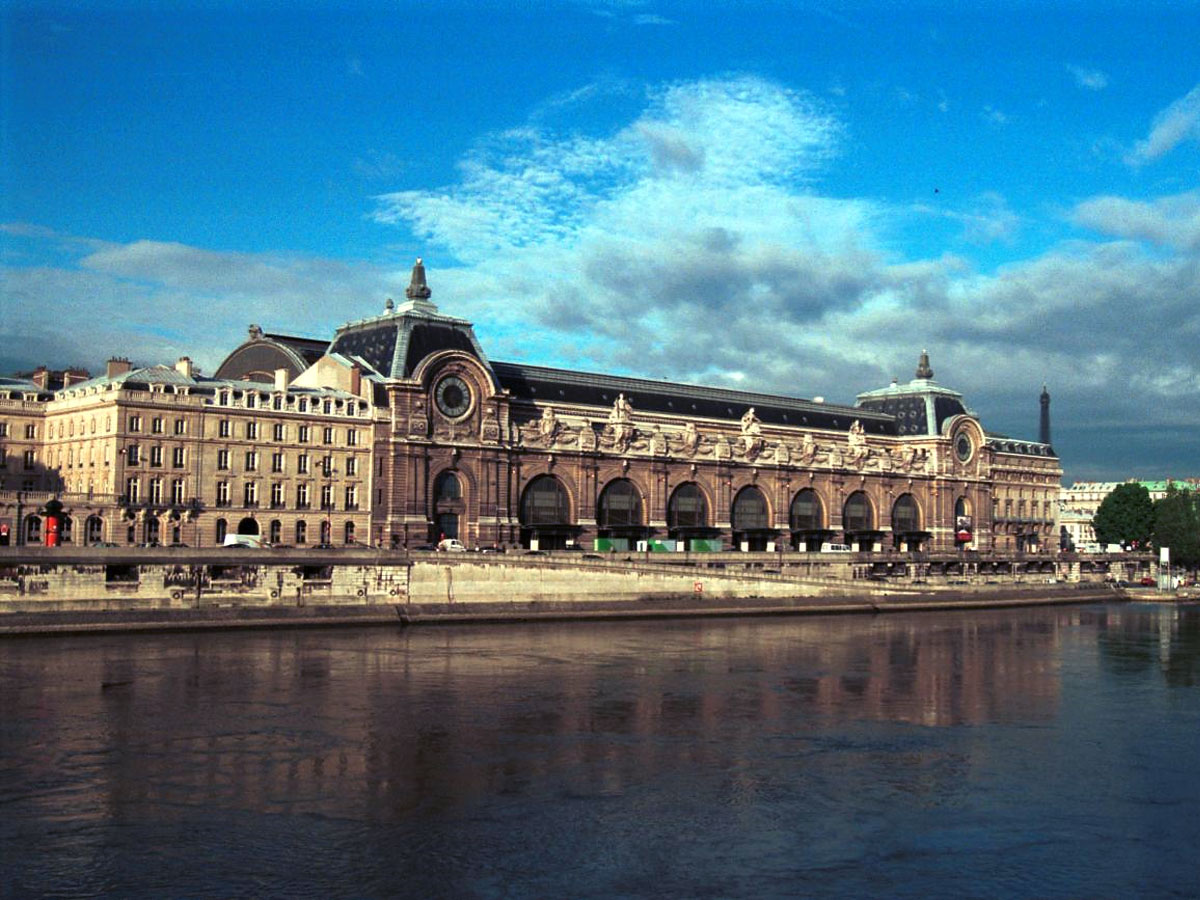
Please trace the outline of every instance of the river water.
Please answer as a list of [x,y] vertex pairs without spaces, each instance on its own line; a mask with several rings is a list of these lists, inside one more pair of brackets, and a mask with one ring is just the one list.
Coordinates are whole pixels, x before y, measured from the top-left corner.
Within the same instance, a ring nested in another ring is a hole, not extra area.
[[0,897],[170,897],[1180,897],[1200,894],[1200,608],[1147,604],[896,615],[389,629],[340,629],[37,638],[0,641]]

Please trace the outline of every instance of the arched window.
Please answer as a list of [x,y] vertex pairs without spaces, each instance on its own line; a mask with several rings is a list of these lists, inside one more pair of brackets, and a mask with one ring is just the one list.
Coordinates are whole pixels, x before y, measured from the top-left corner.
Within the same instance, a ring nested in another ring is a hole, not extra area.
[[906,493],[897,498],[893,506],[891,515],[892,531],[896,534],[908,534],[917,532],[921,530],[920,510],[916,501],[911,494]]
[[566,492],[559,480],[552,475],[542,475],[533,479],[526,488],[522,497],[520,512],[520,522],[524,525],[556,525],[569,523],[569,505]]
[[224,518],[216,519],[215,526],[215,541],[216,545],[220,546],[224,544],[225,539],[227,532],[227,522]]
[[344,529],[343,542],[347,545],[355,543],[356,539],[355,523],[351,521],[347,521],[344,525]]
[[970,516],[970,507],[966,498],[964,497],[957,497],[955,504],[955,509],[954,513],[956,518]]
[[89,545],[99,542],[103,540],[103,521],[101,517],[93,515],[86,520],[85,527],[85,543]]
[[295,530],[295,544],[300,545],[305,544],[307,539],[307,524],[305,520],[296,521]]
[[634,484],[627,479],[618,479],[609,483],[601,493],[597,506],[597,525],[601,528],[626,527],[642,525],[642,503],[640,493]]
[[789,511],[789,523],[791,531],[816,531],[824,528],[824,517],[823,508],[818,494],[813,489],[805,489],[798,492],[793,499]]
[[707,504],[703,493],[696,483],[685,483],[676,488],[672,494],[668,504],[667,520],[669,529],[708,528]]
[[858,532],[874,530],[874,519],[872,507],[866,493],[859,491],[850,495],[844,506],[843,513],[843,527],[846,532]]
[[268,539],[270,543],[275,544],[280,543],[282,539],[282,524],[280,520],[271,520],[268,530]]
[[733,503],[731,524],[734,531],[762,530],[770,528],[767,503],[763,494],[757,487],[749,486],[739,492]]
[[327,545],[332,543],[332,534],[331,523],[327,520],[322,520],[320,524],[320,545]]
[[462,497],[461,481],[453,471],[444,471],[437,477],[434,487],[434,501],[451,500],[456,500]]
[[35,515],[31,515],[26,518],[26,523],[25,544],[32,544],[40,543],[42,535],[41,534],[42,525],[41,518]]

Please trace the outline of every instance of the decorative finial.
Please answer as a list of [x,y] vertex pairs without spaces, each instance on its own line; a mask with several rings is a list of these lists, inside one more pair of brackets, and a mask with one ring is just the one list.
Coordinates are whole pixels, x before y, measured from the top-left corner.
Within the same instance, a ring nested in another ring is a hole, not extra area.
[[263,333],[259,325],[255,324],[250,324],[248,331],[248,336],[251,341],[257,341],[262,339]]
[[426,282],[425,272],[422,259],[418,257],[413,267],[411,281],[406,291],[406,297],[411,300],[428,300],[431,296],[431,291]]
[[394,300],[390,297],[386,299],[385,306],[385,312],[390,313],[394,311],[395,305]]
[[926,350],[922,350],[916,374],[916,379],[932,379],[934,373],[930,365],[928,353]]

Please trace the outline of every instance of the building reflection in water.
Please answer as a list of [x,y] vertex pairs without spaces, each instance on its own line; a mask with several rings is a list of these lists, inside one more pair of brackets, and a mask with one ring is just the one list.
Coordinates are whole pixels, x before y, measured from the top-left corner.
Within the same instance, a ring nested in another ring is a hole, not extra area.
[[[442,813],[464,802],[500,803],[517,796],[601,798],[688,771],[721,772],[729,804],[745,801],[790,765],[812,770],[852,768],[864,755],[888,754],[896,766],[929,770],[913,784],[961,778],[961,759],[933,758],[920,728],[1042,721],[1057,715],[1061,634],[1081,613],[1062,610],[933,615],[515,627],[110,637],[33,642],[7,646],[5,719],[22,723],[5,733],[21,769],[5,781],[43,814],[119,818],[148,803],[164,818],[198,804],[271,813],[336,815],[376,821]],[[864,721],[890,725],[865,738]]]

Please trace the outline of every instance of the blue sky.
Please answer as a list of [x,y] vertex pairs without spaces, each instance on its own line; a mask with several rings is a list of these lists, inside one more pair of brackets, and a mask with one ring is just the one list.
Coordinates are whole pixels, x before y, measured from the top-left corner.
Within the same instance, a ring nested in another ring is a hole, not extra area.
[[962,391],[989,429],[1036,438],[1038,392],[1048,383],[1066,479],[1200,476],[1200,3],[960,3],[608,2],[445,3],[7,2],[1,6],[0,371],[80,364],[95,368],[112,353],[150,364],[189,354],[210,371],[254,322],[271,331],[327,337],[340,322],[381,311],[385,297],[401,295],[414,256],[424,256],[437,304],[472,320],[491,357],[852,401],[855,393],[912,376],[920,349],[929,348],[938,381]]

